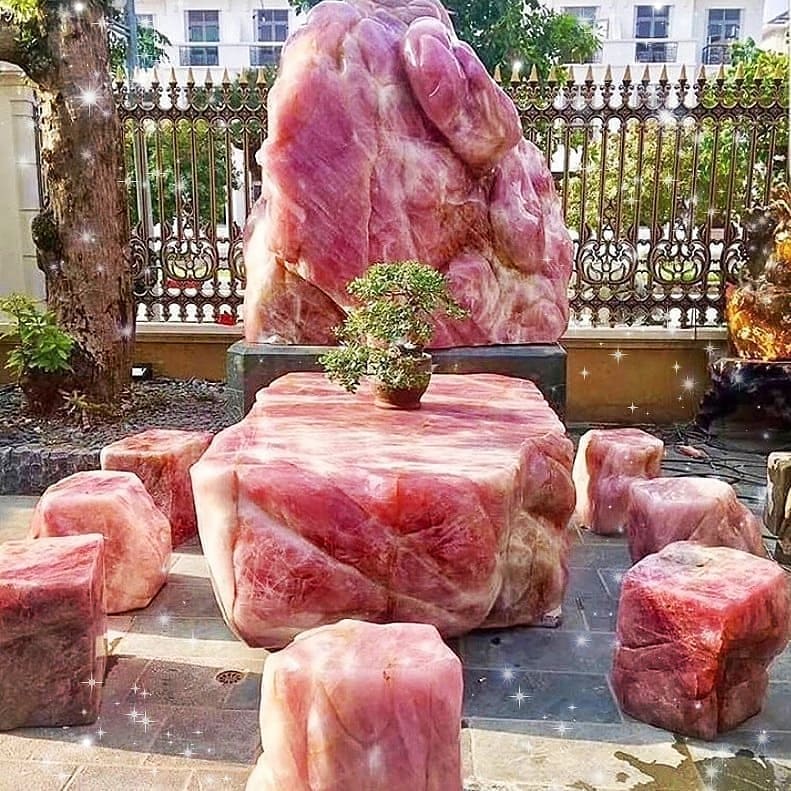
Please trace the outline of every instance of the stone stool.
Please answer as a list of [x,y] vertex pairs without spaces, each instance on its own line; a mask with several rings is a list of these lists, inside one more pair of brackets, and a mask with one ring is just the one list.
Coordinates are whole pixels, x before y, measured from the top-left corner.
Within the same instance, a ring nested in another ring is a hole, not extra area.
[[135,473],[140,479],[158,507],[170,521],[172,533],[171,537],[174,548],[197,534],[197,522],[189,471],[190,467],[200,458],[208,447],[213,437],[212,432],[153,429],[124,438],[105,447],[101,453],[101,468],[108,470],[121,470]]
[[0,731],[23,727],[51,727],[88,724],[95,721],[99,714],[105,667],[105,643],[106,621],[104,607],[103,539],[99,534],[51,539],[8,541],[0,545],[0,711]]
[[161,588],[167,577],[171,557],[170,526],[167,519],[156,506],[138,477],[132,473],[111,471],[87,471],[74,474],[49,487],[41,497],[34,512],[30,532],[32,538],[97,533],[105,536],[105,568],[106,612],[115,613],[145,607]]
[[769,560],[731,548],[704,546],[687,541],[670,544],[657,553],[647,556],[628,571],[622,583],[612,679],[614,690],[623,710],[637,719],[671,731],[709,740],[756,714],[762,707],[768,683],[767,667],[773,658],[782,652],[789,639],[791,599],[783,568]]
[[436,629],[431,625],[398,623],[383,625],[344,619],[336,623],[304,632],[282,651],[269,655],[264,666],[260,707],[262,755],[247,784],[248,791],[307,791],[314,789],[356,789],[367,791],[461,791],[460,732],[463,680],[460,660],[442,641]]
[[629,486],[633,480],[652,478],[659,476],[665,447],[661,440],[639,429],[625,428],[623,429],[591,430],[585,433],[580,440],[573,468],[573,478],[577,496],[576,521],[594,532],[606,535],[624,533]]
[[690,540],[709,546],[726,546],[764,557],[767,553],[762,542],[760,521],[737,498],[733,488],[725,482],[714,478],[694,477],[674,477],[635,481],[630,485],[626,520],[630,553],[633,563],[675,541]]

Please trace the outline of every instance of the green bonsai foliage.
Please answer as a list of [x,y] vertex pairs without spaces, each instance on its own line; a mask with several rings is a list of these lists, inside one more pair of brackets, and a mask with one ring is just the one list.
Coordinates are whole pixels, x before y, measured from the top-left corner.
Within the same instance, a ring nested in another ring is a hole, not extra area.
[[328,378],[351,392],[355,392],[363,377],[372,377],[394,390],[420,386],[428,376],[422,356],[424,347],[431,341],[434,331],[433,317],[440,312],[457,319],[464,319],[469,313],[451,297],[446,277],[434,268],[416,261],[376,263],[362,276],[349,283],[348,291],[359,304],[350,311],[343,325],[335,330],[341,346],[319,358]]
[[48,311],[40,311],[32,298],[19,294],[12,294],[4,298],[0,298],[0,312],[8,315],[13,321],[12,328],[0,336],[3,339],[11,339],[15,346],[8,356],[6,365],[18,378],[31,373],[63,373],[71,370],[70,359],[75,342],[73,338],[57,326],[54,315]]

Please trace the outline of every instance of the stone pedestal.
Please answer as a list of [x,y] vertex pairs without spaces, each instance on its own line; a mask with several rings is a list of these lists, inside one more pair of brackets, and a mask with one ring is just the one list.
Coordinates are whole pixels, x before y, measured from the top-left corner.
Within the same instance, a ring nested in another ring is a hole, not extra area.
[[[566,351],[558,344],[535,345],[502,345],[431,350],[435,373],[495,373],[533,381],[562,420],[565,415],[566,381]],[[277,378],[291,372],[322,372],[317,359],[331,347],[263,344],[240,341],[229,347],[227,358],[227,378],[229,413],[233,420],[239,420],[248,412],[254,401],[256,393]]]

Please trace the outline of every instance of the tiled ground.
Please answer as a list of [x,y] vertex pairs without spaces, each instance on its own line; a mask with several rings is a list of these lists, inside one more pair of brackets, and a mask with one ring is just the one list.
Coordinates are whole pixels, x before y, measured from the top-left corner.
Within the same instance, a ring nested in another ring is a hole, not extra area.
[[[619,713],[608,680],[620,577],[629,564],[624,541],[580,533],[573,549],[564,621],[559,629],[515,629],[471,634],[454,643],[465,665],[464,750],[466,785],[468,791],[578,789],[585,791],[640,789],[647,791],[769,791],[791,789],[791,650],[772,666],[769,696],[764,711],[715,744],[675,739],[671,734],[636,722]],[[0,791],[56,790],[241,789],[258,752],[257,713],[260,672],[266,652],[244,647],[224,626],[211,591],[204,560],[197,544],[176,553],[168,584],[146,611],[111,618],[109,671],[104,684],[102,715],[95,725],[79,728],[24,730],[0,735]],[[701,437],[668,434],[668,474],[715,474],[736,484],[743,499],[757,511],[762,507],[766,452],[778,439],[733,435],[727,441],[703,443]],[[0,498],[0,541],[24,534],[34,498]],[[690,442],[707,450],[710,458],[695,461],[679,453],[676,446]]]

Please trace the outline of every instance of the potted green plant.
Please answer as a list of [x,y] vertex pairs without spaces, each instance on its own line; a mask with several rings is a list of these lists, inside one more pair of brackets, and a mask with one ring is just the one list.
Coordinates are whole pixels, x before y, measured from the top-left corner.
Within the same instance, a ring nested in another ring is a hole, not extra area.
[[372,380],[376,406],[390,408],[417,409],[430,381],[431,371],[431,356],[424,350],[434,335],[434,318],[440,311],[455,319],[465,318],[469,313],[452,298],[445,276],[434,268],[415,260],[373,264],[366,273],[349,284],[348,291],[358,304],[349,312],[342,326],[335,330],[341,346],[324,354],[320,360],[329,379],[354,393],[365,376]]
[[39,310],[34,300],[21,294],[12,294],[0,299],[0,311],[12,319],[12,327],[0,336],[1,340],[10,340],[14,345],[7,358],[6,367],[14,373],[23,392],[30,410],[38,414],[47,414],[61,403],[60,391],[70,384],[72,369],[70,363],[75,344],[74,339],[58,327],[52,312]]

